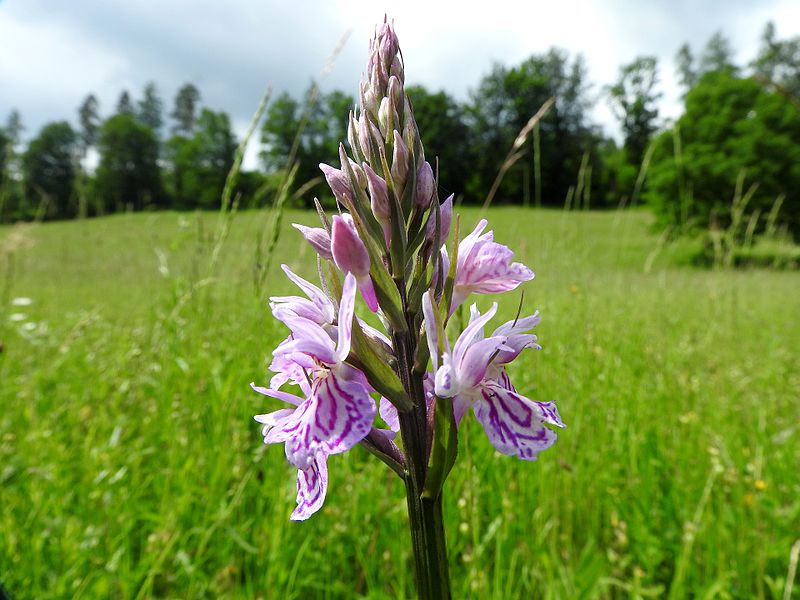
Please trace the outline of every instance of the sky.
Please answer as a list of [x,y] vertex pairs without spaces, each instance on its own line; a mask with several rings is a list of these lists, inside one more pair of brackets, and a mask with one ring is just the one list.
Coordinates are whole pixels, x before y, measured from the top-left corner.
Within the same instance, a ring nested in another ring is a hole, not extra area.
[[[620,135],[602,89],[615,81],[620,66],[643,54],[658,57],[662,117],[674,118],[680,115],[680,90],[674,76],[674,55],[684,41],[697,53],[713,33],[721,29],[731,41],[737,63],[747,63],[754,57],[765,22],[774,21],[779,39],[800,35],[800,0],[699,0],[515,1],[511,0],[469,1],[293,0],[0,0],[0,125],[13,107],[21,111],[28,138],[49,121],[66,119],[75,122],[78,106],[90,91],[100,99],[101,114],[110,115],[123,88],[138,98],[147,81],[155,81],[169,111],[177,88],[189,80],[200,88],[203,105],[230,113],[237,133],[241,136],[266,89],[300,95],[329,62],[333,50],[346,35],[346,42],[322,83],[323,90],[340,89],[355,95],[373,28],[387,14],[393,18],[405,60],[407,83],[442,89],[463,100],[496,62],[511,66],[554,45],[584,55],[597,101],[590,118],[619,140]],[[256,148],[251,146],[244,166],[256,166]]]

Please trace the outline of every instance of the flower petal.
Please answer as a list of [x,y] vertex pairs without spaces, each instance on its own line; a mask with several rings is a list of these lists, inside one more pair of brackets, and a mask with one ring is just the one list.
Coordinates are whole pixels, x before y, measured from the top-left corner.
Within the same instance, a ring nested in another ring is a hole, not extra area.
[[543,411],[539,404],[497,384],[488,383],[481,386],[481,393],[473,406],[476,417],[483,427],[491,443],[499,452],[526,460],[535,460],[539,453],[553,445],[557,437],[554,432],[543,426],[542,419]]
[[319,453],[310,463],[307,468],[298,470],[297,481],[297,505],[290,518],[294,521],[300,521],[305,520],[320,509],[324,502],[328,483],[327,458],[323,453]]
[[278,428],[272,430],[275,436],[285,435],[287,460],[299,468],[305,468],[317,453],[338,454],[346,451],[363,439],[370,431],[376,412],[375,403],[363,385],[357,380],[332,371],[314,380],[311,396],[295,410],[296,423],[288,423],[278,433]]
[[456,367],[460,369],[460,365],[463,361],[464,355],[469,347],[478,339],[483,338],[483,327],[495,314],[498,306],[495,301],[487,312],[481,316],[475,311],[468,326],[464,330],[459,337],[453,347],[453,362]]
[[352,273],[348,273],[345,277],[342,292],[342,296],[337,320],[338,340],[336,352],[336,357],[339,362],[343,362],[349,354],[352,340],[352,325],[354,313],[355,296],[356,288],[356,278]]
[[328,317],[327,322],[332,322],[335,312],[335,306],[331,300],[321,289],[292,272],[290,268],[286,265],[282,263],[281,267],[289,279],[294,282],[319,309],[322,313]]

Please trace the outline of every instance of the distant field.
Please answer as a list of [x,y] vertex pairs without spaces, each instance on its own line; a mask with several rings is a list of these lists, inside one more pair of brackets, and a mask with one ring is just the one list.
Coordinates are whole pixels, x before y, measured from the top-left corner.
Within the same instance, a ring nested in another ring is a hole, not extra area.
[[[277,266],[285,261],[310,278],[316,270],[310,250],[287,224],[314,221],[311,213],[289,212],[264,291],[255,293],[256,244],[268,221],[262,212],[236,215],[214,271],[208,269],[217,220],[214,214],[174,213],[125,215],[89,221],[0,228],[0,582],[17,598],[408,598],[413,585],[402,483],[362,449],[331,458],[329,496],[323,509],[307,523],[292,523],[294,473],[279,447],[264,447],[252,415],[276,405],[249,391],[249,381],[265,382],[266,356],[285,333],[269,317],[264,295],[290,291]],[[472,418],[462,431],[459,460],[446,487],[445,509],[455,597],[503,600],[514,598],[782,598],[792,550],[800,532],[800,274],[788,272],[700,270],[685,266],[686,246],[662,246],[647,213],[575,213],[497,208],[488,214],[497,239],[512,246],[538,276],[525,288],[525,309],[543,311],[538,333],[544,349],[516,361],[512,377],[519,388],[536,399],[555,400],[568,427],[536,464],[497,455]],[[500,317],[512,318],[519,294],[513,293]],[[478,211],[464,211],[462,229],[472,227]]]

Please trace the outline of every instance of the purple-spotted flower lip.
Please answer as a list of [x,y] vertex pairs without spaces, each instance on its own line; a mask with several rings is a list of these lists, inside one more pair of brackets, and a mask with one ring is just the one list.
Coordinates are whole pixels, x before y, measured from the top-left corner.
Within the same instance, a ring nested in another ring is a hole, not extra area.
[[[473,304],[470,322],[451,349],[447,339],[439,342],[430,290],[423,297],[423,310],[425,317],[425,328],[435,374],[435,395],[440,398],[452,398],[454,414],[458,424],[467,410],[471,407],[491,442],[499,452],[516,456],[525,460],[535,460],[539,453],[555,443],[556,434],[544,426],[544,423],[558,427],[564,427],[554,403],[533,401],[519,394],[512,385],[505,370],[505,364],[515,357],[526,347],[535,346],[535,337],[524,333],[539,322],[538,314],[508,322],[497,328],[492,336],[484,338],[483,328],[498,310],[496,302],[483,316]],[[439,346],[444,350],[439,361]]]
[[[291,330],[291,336],[275,349],[273,364],[292,373],[291,379],[297,380],[305,397],[277,389],[252,386],[255,391],[282,401],[291,407],[256,416],[255,420],[263,425],[264,443],[284,443],[287,459],[300,470],[298,477],[298,501],[297,518],[305,518],[320,506],[327,480],[327,473],[323,465],[325,457],[344,452],[362,440],[371,431],[376,411],[375,403],[366,387],[363,374],[344,362],[350,353],[356,289],[355,275],[348,274],[344,280],[335,331],[336,340],[332,336],[333,331],[316,322],[287,309],[281,313],[282,320]],[[307,385],[302,385],[302,377],[307,377]]]
[[493,231],[483,232],[489,222],[482,218],[475,229],[459,243],[455,283],[451,307],[451,313],[472,293],[498,293],[513,290],[523,282],[534,278],[534,272],[520,262],[511,262],[514,254],[507,246],[494,242]]

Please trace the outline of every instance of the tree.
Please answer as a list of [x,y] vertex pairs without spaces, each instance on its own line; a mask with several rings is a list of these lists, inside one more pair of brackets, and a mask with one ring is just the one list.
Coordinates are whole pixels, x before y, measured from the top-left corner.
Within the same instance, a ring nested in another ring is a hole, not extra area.
[[197,106],[200,100],[200,92],[193,84],[187,83],[180,88],[176,96],[174,109],[171,116],[175,121],[172,132],[181,134],[187,137],[191,136],[194,130]]
[[125,89],[119,97],[116,110],[116,114],[121,115],[134,115],[134,109],[132,101],[129,93]]
[[96,192],[100,203],[98,210],[104,212],[120,211],[127,209],[140,210],[151,205],[163,204],[163,196],[158,161],[158,143],[152,130],[141,124],[130,114],[118,114],[108,119],[101,127],[98,144],[100,160],[96,175]]
[[100,120],[98,112],[99,106],[98,100],[93,94],[89,94],[85,99],[78,109],[80,128],[80,137],[84,155],[87,149],[96,144],[100,125]]
[[506,175],[496,198],[519,201],[533,195],[531,191],[539,184],[545,203],[561,204],[578,177],[584,153],[592,154],[597,145],[597,134],[586,124],[586,112],[590,104],[587,96],[586,69],[582,57],[578,56],[571,60],[565,51],[553,47],[545,54],[533,55],[511,70],[496,64],[490,74],[483,78],[474,92],[468,114],[475,162],[467,189],[467,197],[478,201],[486,196],[515,138],[528,121],[550,97],[555,97],[556,103],[540,123],[540,146],[541,180],[537,182],[533,165],[533,140],[529,141],[524,149],[526,153]]
[[757,58],[753,61],[752,66],[756,77],[779,92],[800,101],[800,36],[785,40],[776,39],[775,28],[773,22],[768,22],[762,34],[761,45]]
[[314,193],[330,195],[323,185],[318,164],[322,162],[335,165],[339,164],[338,143],[346,138],[347,116],[355,101],[351,96],[338,91],[322,95],[312,83],[306,94],[302,105],[287,93],[281,94],[268,108],[261,132],[262,147],[261,158],[267,172],[272,173],[288,167],[288,161],[296,142],[294,157],[297,164],[296,186],[304,185],[314,180],[319,180],[306,196],[306,204],[310,207]]
[[13,109],[8,116],[5,128],[5,134],[14,149],[20,142],[21,135],[25,128],[22,123],[21,113],[15,109]]
[[65,218],[74,216],[73,187],[75,176],[76,149],[78,136],[67,122],[56,122],[45,125],[36,138],[31,141],[23,158],[23,169],[27,196],[31,198],[39,198],[45,203],[47,216]]
[[150,82],[145,86],[143,97],[138,104],[138,111],[137,115],[140,123],[148,127],[155,133],[157,138],[160,137],[160,133],[163,123],[163,119],[162,115],[163,109],[163,103],[158,93],[157,87],[154,82]]
[[728,38],[719,30],[709,39],[700,58],[699,65],[699,76],[712,72],[727,71],[735,75],[738,70],[734,63],[732,57],[733,53]]
[[748,214],[759,211],[760,215],[767,215],[779,195],[786,197],[779,215],[796,237],[800,237],[800,108],[784,95],[771,90],[754,78],[738,78],[730,70],[707,73],[686,96],[684,113],[677,122],[678,135],[666,132],[660,136],[649,172],[648,197],[663,223],[678,226],[694,225],[705,226],[712,222],[724,227],[731,221],[731,199],[739,177],[743,176],[744,192],[752,186],[754,192],[747,206]]
[[658,115],[657,101],[662,94],[654,90],[657,84],[657,59],[653,57],[639,57],[631,63],[620,68],[620,74],[617,83],[608,88],[615,116],[620,122],[624,136],[624,147],[628,164],[639,167],[643,159],[645,151],[653,134],[657,130],[656,122]]
[[442,195],[453,193],[463,195],[471,167],[469,128],[466,122],[465,109],[453,98],[443,91],[431,92],[422,86],[408,86],[406,91],[411,101],[413,112],[421,134],[423,144],[426,150],[426,158],[435,169],[438,161],[439,169],[439,185]]
[[686,92],[696,84],[698,76],[696,69],[694,67],[694,58],[688,44],[684,43],[678,51],[675,58],[676,64],[676,72],[678,76],[679,82]]
[[190,139],[176,134],[167,143],[167,159],[169,163],[173,195],[178,207],[216,208],[220,206],[221,197],[228,173],[232,167],[237,144],[231,129],[230,120],[226,113],[203,109],[198,119],[194,136]]

